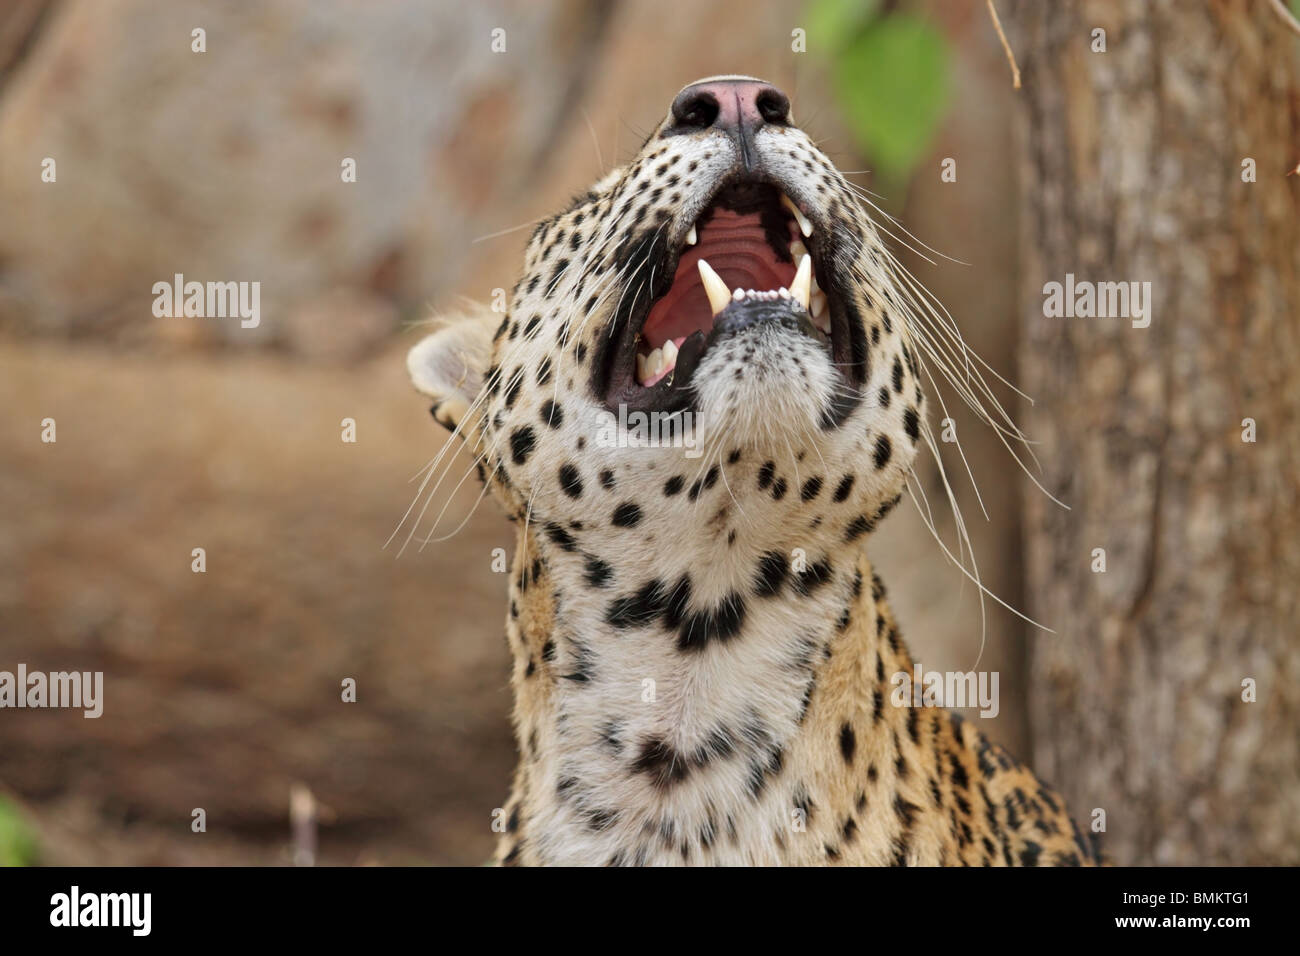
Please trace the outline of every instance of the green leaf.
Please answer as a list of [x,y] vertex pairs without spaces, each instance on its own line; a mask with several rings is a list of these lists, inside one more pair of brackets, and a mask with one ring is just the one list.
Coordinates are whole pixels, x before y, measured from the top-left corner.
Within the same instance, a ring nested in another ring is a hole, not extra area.
[[803,19],[807,33],[809,52],[820,55],[832,55],[853,39],[853,38],[874,14],[879,6],[879,0],[813,0],[806,7]]
[[876,169],[886,181],[901,185],[928,147],[944,113],[948,99],[948,49],[943,35],[926,21],[909,15],[895,14],[875,21],[839,53],[834,73],[836,94],[860,146],[866,151]]
[[31,832],[14,807],[7,801],[0,799],[0,866],[25,866],[34,865],[37,860],[37,844]]

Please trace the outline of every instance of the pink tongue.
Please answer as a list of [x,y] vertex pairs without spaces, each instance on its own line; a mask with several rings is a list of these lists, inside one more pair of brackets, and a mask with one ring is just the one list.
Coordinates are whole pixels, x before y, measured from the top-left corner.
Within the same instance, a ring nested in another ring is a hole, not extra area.
[[741,215],[719,208],[699,232],[697,246],[686,248],[680,259],[671,289],[652,307],[642,332],[646,352],[662,345],[668,338],[681,339],[698,330],[709,331],[712,327],[712,314],[698,269],[698,261],[704,257],[731,290],[737,288],[763,290],[789,286],[795,272],[793,264],[778,262],[756,214]]

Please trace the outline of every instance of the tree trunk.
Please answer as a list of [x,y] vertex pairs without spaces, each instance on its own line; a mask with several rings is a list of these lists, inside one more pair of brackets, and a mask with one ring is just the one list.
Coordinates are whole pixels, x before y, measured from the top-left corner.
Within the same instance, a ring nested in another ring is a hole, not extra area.
[[[1048,489],[1071,509],[1064,510],[1030,485],[1025,492],[1026,592],[1030,614],[1057,632],[1032,634],[1030,707],[1035,768],[1063,791],[1083,826],[1104,809],[1103,848],[1120,864],[1255,864],[1300,862],[1300,668],[1297,651],[1297,586],[1300,582],[1300,275],[1299,178],[1285,176],[1300,160],[1300,44],[1265,2],[1023,2],[1002,11],[1023,75],[1019,120],[1023,205],[1021,382],[1037,403],[1024,417]],[[1154,307],[1146,329],[1125,318],[1052,318],[1046,316],[1044,283],[1065,281],[1068,272],[1079,282],[1149,281]],[[1095,29],[1105,29],[1106,53],[1092,51]],[[1247,158],[1257,166],[1258,182],[1242,181]],[[1245,441],[1243,419],[1256,422],[1257,442]],[[1244,701],[1246,679],[1256,682],[1256,702]],[[1105,572],[1095,571],[1095,549],[1105,549]]]

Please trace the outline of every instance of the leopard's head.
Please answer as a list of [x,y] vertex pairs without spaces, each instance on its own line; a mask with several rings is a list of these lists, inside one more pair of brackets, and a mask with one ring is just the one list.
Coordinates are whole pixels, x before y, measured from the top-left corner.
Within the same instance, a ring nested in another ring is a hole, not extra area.
[[598,584],[612,552],[632,544],[643,560],[672,562],[709,555],[723,576],[734,555],[734,575],[752,575],[755,557],[799,545],[827,553],[858,540],[898,500],[924,426],[916,352],[900,312],[906,299],[875,225],[844,176],[793,119],[788,98],[770,84],[748,77],[720,75],[684,87],[632,163],[610,173],[533,233],[506,315],[489,311],[450,325],[415,346],[408,361],[416,386],[435,399],[434,416],[463,435],[479,455],[479,472],[513,515],[540,530],[556,551],[582,557],[576,566]]

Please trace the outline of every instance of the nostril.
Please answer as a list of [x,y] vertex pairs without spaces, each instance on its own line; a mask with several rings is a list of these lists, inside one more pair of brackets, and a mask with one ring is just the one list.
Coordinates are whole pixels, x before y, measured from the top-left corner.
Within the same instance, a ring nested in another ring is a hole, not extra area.
[[674,120],[678,126],[703,129],[712,126],[718,117],[720,109],[717,99],[709,92],[686,90],[675,100],[672,109]]
[[775,124],[787,124],[789,120],[790,103],[787,97],[782,93],[774,88],[768,87],[761,91],[757,97],[756,104],[759,114],[765,122]]

